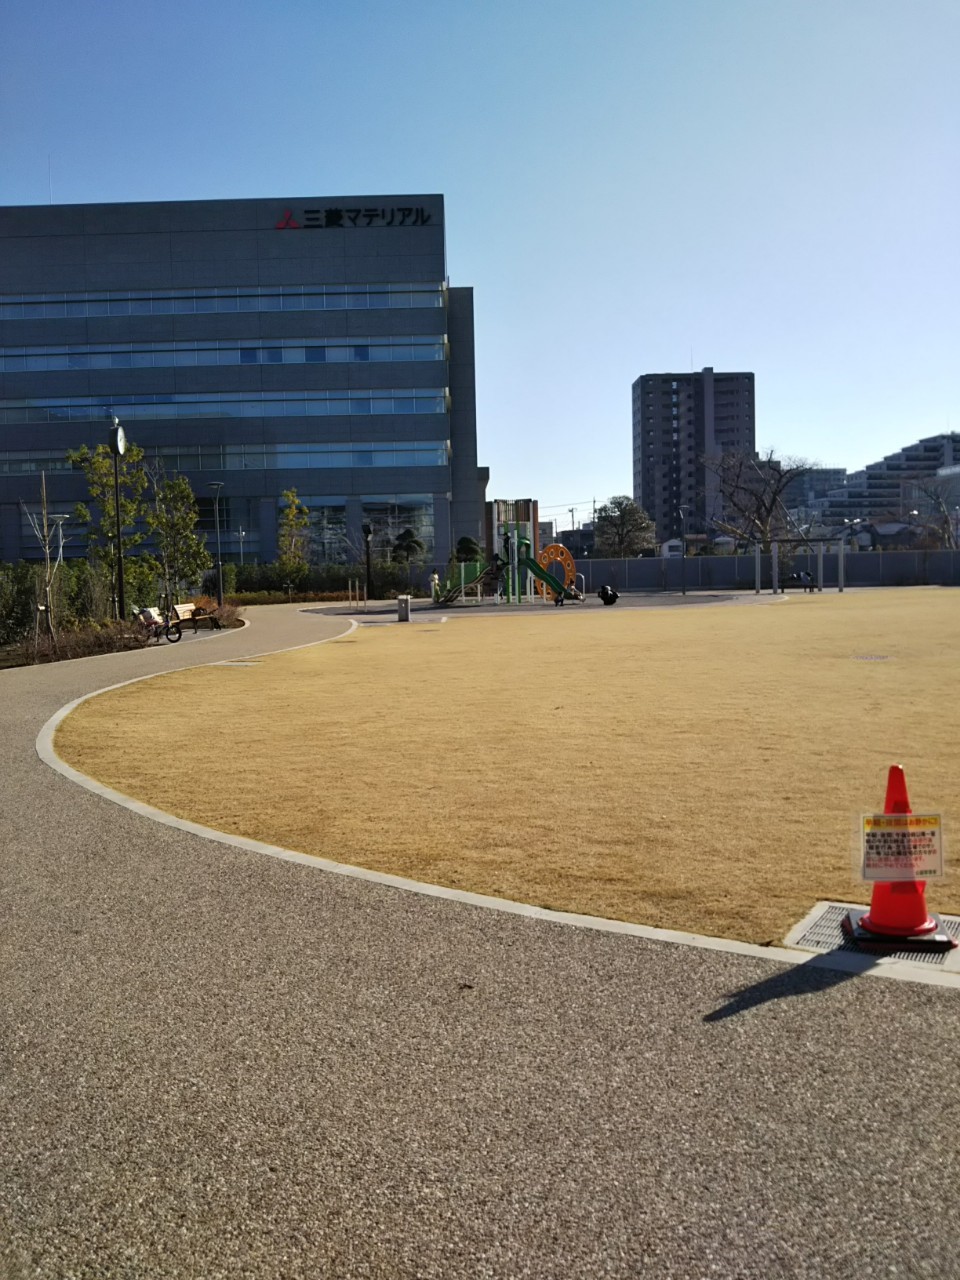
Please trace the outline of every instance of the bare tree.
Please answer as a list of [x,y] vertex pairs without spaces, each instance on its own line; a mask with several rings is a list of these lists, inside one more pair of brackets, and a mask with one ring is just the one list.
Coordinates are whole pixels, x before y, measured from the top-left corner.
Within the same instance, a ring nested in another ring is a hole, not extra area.
[[958,550],[957,524],[956,513],[952,518],[947,501],[955,494],[955,480],[928,474],[918,474],[907,478],[914,494],[919,496],[918,505],[927,508],[923,513],[926,520],[927,536],[944,549]]
[[45,476],[45,472],[41,472],[41,513],[39,517],[30,512],[21,500],[21,506],[42,549],[44,556],[43,585],[43,606],[38,606],[35,633],[35,645],[39,634],[39,614],[43,610],[46,626],[54,651],[58,652],[59,648],[53,608],[53,585],[58,570],[62,564],[64,542],[62,525],[64,517],[57,517],[55,521],[58,544],[56,559],[51,561],[53,537],[48,510]]
[[732,451],[704,459],[704,466],[717,477],[723,514],[711,520],[715,528],[739,541],[759,543],[764,551],[769,551],[772,542],[780,538],[805,540],[802,532],[789,515],[783,496],[791,483],[812,471],[812,464],[803,459],[793,458],[778,459],[772,450],[760,458],[748,453]]

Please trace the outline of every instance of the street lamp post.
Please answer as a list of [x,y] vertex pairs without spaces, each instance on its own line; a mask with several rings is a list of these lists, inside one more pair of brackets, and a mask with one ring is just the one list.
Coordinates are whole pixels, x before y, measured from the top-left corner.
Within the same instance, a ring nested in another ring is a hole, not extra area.
[[116,416],[110,415],[111,426],[110,431],[110,449],[114,459],[114,487],[116,530],[117,616],[120,621],[125,620],[126,614],[121,526],[119,474],[119,461],[126,448],[126,439],[124,430]]
[[839,544],[838,565],[838,592],[843,592],[845,585],[845,557],[847,546],[848,534],[856,531],[856,527],[861,523],[861,519],[857,518],[851,521],[845,518],[844,523],[845,527],[842,532]]
[[220,531],[219,506],[220,492],[223,486],[223,482],[210,482],[207,487],[214,491],[215,519],[217,554],[217,601],[218,607],[223,606],[223,589]]
[[241,526],[238,530],[239,543],[240,547],[240,562],[241,568],[244,564],[244,541],[247,531]]
[[367,523],[363,523],[361,527],[365,543],[366,594],[368,600],[372,599],[373,591],[371,557],[371,549],[372,527]]
[[681,520],[681,594],[686,595],[686,571],[685,569],[686,549],[685,525],[687,508],[679,505],[678,510]]

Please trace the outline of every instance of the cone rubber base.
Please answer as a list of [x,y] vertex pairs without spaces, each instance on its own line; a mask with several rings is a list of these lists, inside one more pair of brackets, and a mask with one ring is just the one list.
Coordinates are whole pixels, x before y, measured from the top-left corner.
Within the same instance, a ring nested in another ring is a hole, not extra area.
[[843,931],[846,937],[859,945],[888,952],[907,951],[944,951],[958,946],[957,941],[944,929],[939,916],[931,913],[930,917],[936,924],[935,930],[921,934],[897,936],[873,932],[862,927],[861,920],[868,915],[868,908],[849,910],[842,922]]

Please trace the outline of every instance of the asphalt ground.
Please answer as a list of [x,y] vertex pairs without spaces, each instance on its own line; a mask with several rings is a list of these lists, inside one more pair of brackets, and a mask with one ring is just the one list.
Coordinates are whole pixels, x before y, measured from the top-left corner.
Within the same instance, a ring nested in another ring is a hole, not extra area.
[[[661,943],[468,906],[272,859],[155,823],[73,784],[37,759],[36,734],[58,708],[92,690],[156,670],[263,653],[335,634],[345,622],[284,606],[251,611],[251,627],[127,654],[0,673],[0,888],[0,1276],[18,1277],[511,1277],[960,1277],[958,992]],[[211,707],[185,707],[184,734],[203,733],[211,751],[243,751]]]

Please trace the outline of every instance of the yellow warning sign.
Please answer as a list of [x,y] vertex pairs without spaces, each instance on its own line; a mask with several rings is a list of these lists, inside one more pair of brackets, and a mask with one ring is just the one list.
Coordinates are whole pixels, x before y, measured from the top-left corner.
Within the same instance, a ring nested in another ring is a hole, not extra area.
[[941,818],[939,814],[875,814],[862,816],[862,878],[867,881],[927,881],[941,879],[944,874]]

